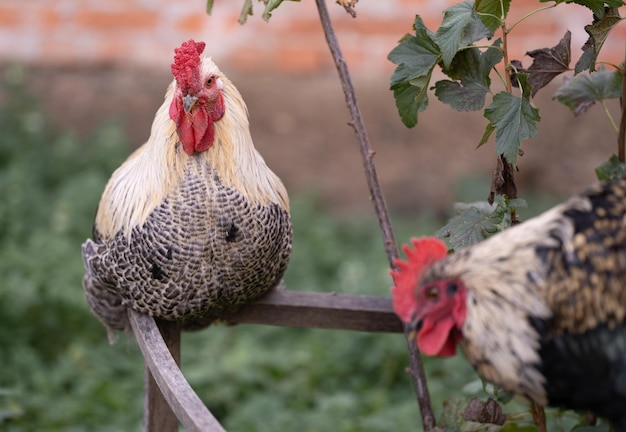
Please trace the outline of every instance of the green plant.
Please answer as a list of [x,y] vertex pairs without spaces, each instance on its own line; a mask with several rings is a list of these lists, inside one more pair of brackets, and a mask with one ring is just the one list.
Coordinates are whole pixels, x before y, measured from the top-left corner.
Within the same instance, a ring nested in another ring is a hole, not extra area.
[[[430,88],[440,101],[459,111],[474,111],[482,109],[487,122],[483,136],[476,139],[478,147],[484,145],[495,131],[495,148],[499,161],[494,173],[488,201],[491,205],[498,194],[506,197],[495,209],[485,214],[486,232],[492,233],[502,229],[505,215],[499,208],[503,205],[509,211],[511,224],[517,222],[516,209],[525,204],[518,199],[514,177],[522,142],[536,135],[540,120],[539,109],[533,105],[532,98],[556,76],[570,70],[571,49],[569,30],[554,47],[537,49],[527,53],[534,61],[526,69],[519,60],[509,59],[508,42],[520,22],[531,19],[538,13],[565,3],[577,3],[590,9],[593,14],[593,22],[584,27],[590,37],[582,48],[583,54],[573,69],[576,76],[558,90],[555,97],[570,108],[576,114],[581,114],[597,101],[603,106],[618,137],[619,163],[609,161],[598,171],[602,179],[612,178],[624,162],[624,136],[606,108],[605,100],[620,97],[626,78],[624,66],[610,65],[614,70],[596,69],[601,48],[613,28],[623,20],[619,14],[619,8],[624,4],[622,0],[566,1],[550,1],[513,23],[507,21],[511,1],[478,0],[460,2],[446,9],[440,27],[434,32],[427,28],[419,15],[414,20],[415,35],[406,35],[389,55],[389,60],[398,65],[391,78],[391,87],[401,119],[407,127],[416,126],[420,113],[427,108]],[[470,210],[459,213],[456,225],[475,221],[475,210]],[[448,78],[431,83],[435,68],[440,69]],[[499,78],[500,85],[492,84],[492,72]],[[488,95],[492,102],[484,109]],[[491,42],[482,42],[498,37]]]

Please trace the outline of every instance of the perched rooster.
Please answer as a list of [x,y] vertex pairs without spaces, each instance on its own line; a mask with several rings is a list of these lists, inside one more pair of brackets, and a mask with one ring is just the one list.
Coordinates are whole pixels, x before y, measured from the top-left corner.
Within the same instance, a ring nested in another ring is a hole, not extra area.
[[400,318],[415,329],[420,350],[426,354],[444,357],[454,355],[457,342],[479,374],[489,381],[539,404],[591,411],[613,422],[618,431],[626,431],[626,178],[598,187],[581,196],[575,197],[535,218],[500,233],[482,242],[448,255],[445,244],[434,238],[413,239],[414,249],[404,246],[408,261],[396,261],[397,270],[392,272],[395,285],[392,289],[394,309]]
[[190,40],[177,49],[171,69],[175,79],[167,90],[165,101],[156,114],[148,141],[131,155],[127,161],[112,174],[100,201],[93,231],[93,241],[88,239],[81,249],[86,270],[84,285],[90,306],[112,334],[128,327],[126,308],[169,320],[181,320],[186,327],[197,327],[236,310],[242,304],[253,300],[277,285],[286,269],[291,251],[292,232],[286,189],[255,149],[250,134],[246,106],[237,90],[209,58],[201,56],[206,44]]

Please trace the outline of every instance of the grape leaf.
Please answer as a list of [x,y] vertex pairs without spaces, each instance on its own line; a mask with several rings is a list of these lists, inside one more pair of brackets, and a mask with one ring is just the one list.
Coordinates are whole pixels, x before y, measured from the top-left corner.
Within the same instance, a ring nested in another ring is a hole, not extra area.
[[427,105],[427,91],[433,69],[441,59],[439,48],[433,40],[434,34],[426,28],[419,14],[415,20],[414,27],[416,36],[406,35],[400,42],[388,55],[388,59],[397,66],[391,78],[390,88],[394,93],[396,105],[403,123],[408,127],[414,127],[418,120],[418,113],[424,110]]
[[474,8],[479,15],[483,23],[489,30],[494,31],[502,25],[502,20],[506,18],[510,6],[511,0],[476,0]]
[[441,51],[444,68],[448,68],[457,52],[462,47],[471,45],[475,41],[485,38],[489,38],[493,36],[493,32],[486,27],[478,15],[474,10],[472,1],[464,1],[466,2],[456,4],[448,8],[444,12],[444,17],[442,23],[436,33],[435,39]]
[[[566,0],[565,3],[575,3],[586,7],[590,9],[596,17],[600,19],[604,18],[605,14],[605,4],[609,8],[618,8],[624,5],[623,0]],[[540,0],[543,1],[551,1],[549,0]]]
[[567,106],[572,110],[575,116],[585,113],[596,101],[621,97],[622,77],[618,70],[610,71],[602,69],[593,73],[577,75],[557,90],[554,97]]
[[435,85],[435,94],[441,102],[448,104],[454,109],[458,111],[475,111],[481,109],[485,102],[485,97],[487,92],[483,87],[476,83],[470,83],[464,87],[459,82],[446,80],[440,80]]
[[609,160],[605,162],[594,170],[599,181],[609,181],[617,179],[626,176],[626,164],[622,163],[616,155],[612,155]]
[[515,168],[521,142],[536,135],[537,131],[537,123],[540,119],[538,109],[533,107],[530,103],[530,88],[525,74],[519,72],[518,79],[522,87],[522,96],[518,97],[505,91],[497,93],[493,98],[492,104],[484,111],[484,115],[496,129],[496,153],[503,155],[510,164]]
[[410,128],[414,127],[418,121],[418,114],[426,109],[428,105],[427,91],[427,87],[419,87],[413,86],[409,83],[403,83],[393,88],[394,97],[401,119],[405,125]]
[[610,32],[622,19],[617,8],[610,8],[605,11],[602,9],[603,17],[599,18],[594,15],[594,22],[584,27],[589,36],[582,48],[583,54],[575,66],[575,75],[587,69],[594,71],[597,57]]
[[435,85],[435,95],[443,102],[448,104],[458,111],[474,111],[483,107],[485,102],[485,96],[490,89],[491,81],[489,74],[494,66],[499,63],[503,56],[502,52],[499,48],[502,40],[498,39],[491,48],[482,53],[478,48],[470,48],[459,52],[454,58],[449,68],[443,70],[447,75],[461,82],[445,80],[438,81]]
[[[533,50],[526,53],[529,56],[533,58],[533,64],[527,69],[518,69],[518,72],[523,72],[528,74],[528,81],[532,89],[531,96],[534,97],[537,92],[551,82],[558,75],[568,70],[571,56],[571,32],[568,30],[558,44],[551,48],[545,48]],[[512,73],[511,82],[514,87],[520,87],[517,78],[516,73]],[[512,60],[511,64],[519,64],[517,60]]]
[[435,236],[442,239],[447,240],[449,244],[455,251],[479,242],[492,235],[505,229],[510,225],[509,208],[505,197],[497,195],[494,201],[494,205],[490,205],[486,202],[482,203],[475,203],[469,206],[465,206],[457,204],[456,208],[459,213],[453,218],[443,227],[436,232]]

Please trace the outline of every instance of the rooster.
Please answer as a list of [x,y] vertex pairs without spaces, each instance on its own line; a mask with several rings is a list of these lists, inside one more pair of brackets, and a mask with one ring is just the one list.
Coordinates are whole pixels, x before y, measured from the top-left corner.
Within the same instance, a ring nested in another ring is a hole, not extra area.
[[182,321],[185,328],[204,326],[262,295],[278,284],[286,269],[291,251],[292,230],[287,193],[279,178],[270,170],[254,147],[250,134],[247,108],[239,92],[210,59],[202,55],[206,44],[189,40],[176,49],[171,68],[174,78],[167,90],[164,103],[156,113],[149,139],[128,158],[112,175],[101,198],[94,224],[93,237],[83,244],[82,254],[85,267],[84,286],[90,307],[105,325],[111,338],[116,330],[128,329],[127,308],[162,319]]
[[394,309],[398,316],[414,330],[420,350],[427,355],[445,357],[454,355],[458,342],[469,361],[483,378],[540,406],[549,405],[578,410],[589,410],[613,423],[618,431],[626,432],[626,278],[626,178],[596,187],[520,225],[515,226],[476,244],[448,255],[446,245],[436,238],[412,239],[414,248],[404,245],[407,261],[396,260],[392,276],[395,284],[392,290]]

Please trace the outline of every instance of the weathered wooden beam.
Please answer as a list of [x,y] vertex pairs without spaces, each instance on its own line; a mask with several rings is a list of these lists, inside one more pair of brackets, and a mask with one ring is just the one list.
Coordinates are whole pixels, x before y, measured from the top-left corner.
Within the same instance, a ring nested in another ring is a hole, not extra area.
[[234,315],[226,321],[233,323],[242,323],[297,327],[350,330],[369,332],[392,332],[403,333],[403,327],[400,321],[394,313],[390,299],[381,297],[327,293],[289,291],[285,290],[274,290],[256,301],[243,307]]
[[[144,432],[177,432],[179,423],[176,416],[165,399],[154,378],[146,361],[144,361],[145,365],[144,378]],[[165,344],[177,366],[180,367],[180,349],[181,327],[180,323],[156,319],[156,323]]]
[[[166,402],[188,432],[225,432],[225,430],[199,398],[185,379],[164,341],[155,321],[152,317],[136,312],[129,309],[129,317],[133,331],[143,355],[145,361]],[[155,431],[164,431],[162,427],[156,425]]]

